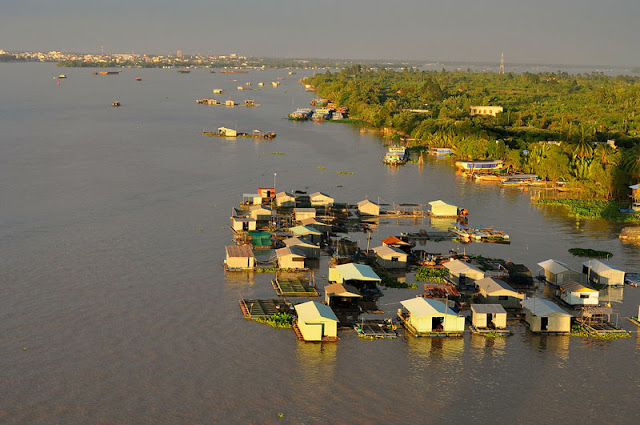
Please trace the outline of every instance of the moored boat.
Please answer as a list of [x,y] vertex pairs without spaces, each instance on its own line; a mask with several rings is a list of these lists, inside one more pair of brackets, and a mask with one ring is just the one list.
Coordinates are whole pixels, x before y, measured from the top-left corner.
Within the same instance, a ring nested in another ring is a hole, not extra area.
[[504,168],[504,162],[501,160],[482,160],[478,161],[456,161],[455,164],[457,168],[466,171],[481,171],[496,170]]
[[405,147],[397,146],[389,146],[388,150],[383,158],[382,163],[390,165],[397,165],[406,163],[408,157],[408,153]]

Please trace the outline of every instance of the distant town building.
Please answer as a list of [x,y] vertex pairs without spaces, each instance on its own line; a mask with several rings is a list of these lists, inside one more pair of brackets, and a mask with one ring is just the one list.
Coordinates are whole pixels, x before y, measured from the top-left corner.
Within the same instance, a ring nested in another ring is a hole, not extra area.
[[495,117],[498,113],[502,113],[503,111],[503,107],[501,106],[471,106],[471,113],[470,111],[471,116],[480,115],[486,115],[493,116]]

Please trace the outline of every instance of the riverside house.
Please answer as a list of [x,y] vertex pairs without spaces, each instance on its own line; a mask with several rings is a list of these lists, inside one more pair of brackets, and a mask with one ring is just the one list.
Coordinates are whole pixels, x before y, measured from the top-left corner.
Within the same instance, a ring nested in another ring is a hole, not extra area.
[[337,341],[337,329],[338,319],[333,311],[330,307],[314,301],[310,301],[304,303],[295,305],[297,320],[293,327],[298,330],[304,341]]

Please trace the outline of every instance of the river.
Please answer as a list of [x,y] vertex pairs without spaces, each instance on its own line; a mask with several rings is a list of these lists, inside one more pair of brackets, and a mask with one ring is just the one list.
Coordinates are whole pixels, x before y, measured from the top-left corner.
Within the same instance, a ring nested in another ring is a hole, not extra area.
[[[429,242],[421,248],[433,253],[456,249],[526,264],[535,274],[537,263],[553,257],[578,268],[584,260],[567,253],[572,246],[612,251],[612,263],[629,271],[640,271],[640,249],[618,241],[619,224],[570,219],[559,209],[537,207],[523,190],[476,184],[457,174],[448,162],[428,159],[422,168],[412,163],[394,170],[380,163],[385,149],[377,134],[361,133],[348,124],[290,122],[284,118],[294,108],[308,105],[311,96],[297,81],[306,71],[289,76],[286,70],[252,71],[248,74],[220,74],[197,69],[186,75],[165,69],[124,69],[119,75],[95,76],[90,68],[60,69],[51,64],[0,64],[0,197],[0,422],[11,424],[148,424],[493,423],[546,424],[631,423],[638,412],[637,394],[640,388],[640,339],[636,328],[623,318],[637,313],[640,289],[628,288],[606,294],[631,337],[613,341],[531,334],[524,326],[514,326],[514,335],[505,339],[487,339],[466,333],[463,338],[400,338],[389,341],[367,341],[345,331],[336,344],[300,344],[291,332],[243,320],[237,303],[240,297],[273,298],[269,275],[225,275],[222,266],[225,245],[231,244],[229,216],[244,194],[275,183],[278,190],[322,191],[342,202],[372,201],[421,203],[441,199],[469,209],[471,225],[493,225],[511,235],[511,245]],[[200,135],[223,125],[243,131],[272,130],[278,134],[274,141],[224,140]],[[429,223],[383,220],[372,235],[372,247],[388,235],[425,228]],[[228,91],[218,99],[253,99],[262,106],[231,108],[197,105],[195,99],[210,96],[216,87]],[[402,299],[413,297],[417,290],[387,289],[379,305],[391,317]],[[321,287],[326,281],[327,257],[316,274]],[[54,77],[63,71],[69,77],[58,84]],[[236,90],[250,81],[254,90]]]

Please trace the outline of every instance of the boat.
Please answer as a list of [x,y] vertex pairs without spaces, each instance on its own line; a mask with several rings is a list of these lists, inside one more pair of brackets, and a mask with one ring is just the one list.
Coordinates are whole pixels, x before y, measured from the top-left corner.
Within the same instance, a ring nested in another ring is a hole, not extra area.
[[533,182],[537,182],[540,181],[537,175],[533,174],[514,174],[505,179],[500,182],[500,185],[505,186],[526,186]]
[[117,75],[121,72],[119,71],[93,71],[93,75]]
[[455,164],[457,168],[466,171],[481,171],[496,170],[504,168],[504,161],[500,160],[483,160],[479,161],[456,161]]
[[121,106],[121,105],[119,101],[114,101],[113,103],[112,101],[112,105],[113,107],[117,107]]
[[237,74],[235,73],[241,74],[245,74],[249,72],[245,70],[221,70],[220,73],[224,73]]
[[313,113],[313,111],[309,108],[300,108],[295,111],[289,114],[288,117],[289,120],[301,121],[310,119]]
[[68,77],[64,74],[60,74],[59,76],[55,77],[52,78],[54,79],[64,79]]
[[329,113],[316,110],[312,115],[311,118],[311,120],[316,121],[325,121],[329,120],[331,115]]
[[185,74],[190,73],[190,69],[181,69],[176,71],[181,74]]
[[212,74],[216,72],[213,70],[209,70],[209,73],[213,73]]
[[135,80],[137,81],[141,81],[141,78],[140,77],[136,77]]
[[408,157],[408,153],[405,147],[397,146],[389,146],[388,150],[383,158],[382,163],[390,165],[397,165],[406,163]]

